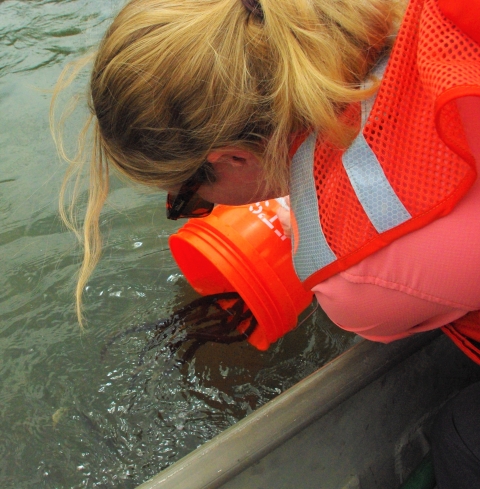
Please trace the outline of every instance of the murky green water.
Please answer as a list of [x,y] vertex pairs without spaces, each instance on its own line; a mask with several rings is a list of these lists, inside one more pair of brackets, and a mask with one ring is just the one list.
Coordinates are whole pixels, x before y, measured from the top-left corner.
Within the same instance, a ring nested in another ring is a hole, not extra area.
[[193,362],[185,366],[162,350],[154,352],[143,369],[137,367],[138,356],[147,338],[145,333],[132,334],[112,344],[103,362],[99,354],[110,336],[133,325],[167,316],[176,308],[196,297],[181,275],[167,250],[167,238],[178,226],[164,219],[164,196],[140,191],[115,180],[111,197],[101,221],[106,238],[104,258],[91,280],[85,298],[88,331],[81,335],[74,316],[72,294],[79,257],[73,237],[61,226],[57,214],[57,196],[65,167],[57,159],[48,129],[49,93],[63,65],[94,46],[123,0],[0,0],[0,473],[0,488],[31,488],[135,487],[316,369],[351,344],[353,338],[332,327],[320,312],[263,354],[246,344],[225,345],[209,344],[201,348]]

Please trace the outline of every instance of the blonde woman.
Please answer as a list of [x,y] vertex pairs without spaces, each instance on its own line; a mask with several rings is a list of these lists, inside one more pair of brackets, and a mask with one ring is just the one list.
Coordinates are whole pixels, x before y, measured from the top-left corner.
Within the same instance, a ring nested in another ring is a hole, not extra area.
[[[480,228],[479,223],[480,184],[476,178],[479,158],[480,92],[479,1],[411,0],[408,6],[397,0],[133,0],[124,7],[108,30],[95,57],[90,86],[92,121],[95,145],[90,165],[90,198],[84,229],[85,256],[77,288],[77,309],[80,317],[81,293],[100,255],[99,215],[108,191],[108,174],[111,168],[138,182],[169,191],[167,206],[170,219],[208,215],[215,203],[238,205],[291,194],[294,268],[334,322],[369,339],[386,342],[440,327],[473,359],[478,360],[480,290],[477,284],[480,267]],[[475,465],[467,485],[449,485],[448,477],[441,475],[438,488],[479,486],[479,464]]]

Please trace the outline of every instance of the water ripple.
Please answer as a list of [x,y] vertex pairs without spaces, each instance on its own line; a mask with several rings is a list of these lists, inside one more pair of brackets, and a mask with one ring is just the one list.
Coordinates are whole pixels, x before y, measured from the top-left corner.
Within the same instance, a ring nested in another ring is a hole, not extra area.
[[100,8],[97,2],[76,0],[72,1],[63,0],[45,1],[8,0],[0,3],[0,17],[2,21],[0,27],[0,78],[9,73],[29,71],[64,62],[66,58],[83,54],[96,44],[106,27],[105,23],[110,20],[113,14],[125,2],[112,0],[108,1],[103,0]]

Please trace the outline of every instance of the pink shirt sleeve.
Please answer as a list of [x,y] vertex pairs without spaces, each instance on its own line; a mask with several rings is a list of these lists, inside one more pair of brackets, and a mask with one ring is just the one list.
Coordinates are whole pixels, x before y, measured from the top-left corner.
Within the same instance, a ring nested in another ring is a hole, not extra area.
[[[388,342],[419,332],[438,328],[480,307],[480,178],[451,213],[419,230],[406,235],[347,270],[328,279],[313,288],[320,305],[334,322],[341,327],[374,341]],[[466,97],[457,101],[468,142],[479,167],[480,159],[480,97]]]

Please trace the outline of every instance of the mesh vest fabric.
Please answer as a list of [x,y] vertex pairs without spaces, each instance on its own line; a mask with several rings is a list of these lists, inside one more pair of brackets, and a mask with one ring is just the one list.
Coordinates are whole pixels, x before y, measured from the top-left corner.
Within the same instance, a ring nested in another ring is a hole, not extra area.
[[[480,47],[441,13],[435,0],[411,0],[399,32],[374,104],[363,130],[363,137],[375,155],[387,180],[410,217],[402,223],[384,231],[376,229],[356,194],[342,160],[344,151],[317,137],[312,164],[313,180],[303,182],[296,180],[292,186],[292,202],[300,201],[294,196],[305,194],[307,185],[314,185],[318,206],[318,217],[325,240],[335,258],[320,268],[301,271],[301,277],[306,287],[310,288],[338,272],[346,269],[405,234],[411,232],[448,213],[468,190],[476,178],[475,162],[469,151],[454,101],[460,96],[480,94]],[[361,123],[361,104],[353,104],[342,114],[346,123],[359,128]],[[294,255],[304,249],[314,254],[314,248],[303,242],[302,227],[296,226],[298,233],[294,238]],[[373,199],[377,198],[379,207],[386,204],[373,193]],[[292,205],[295,218],[298,210]]]

